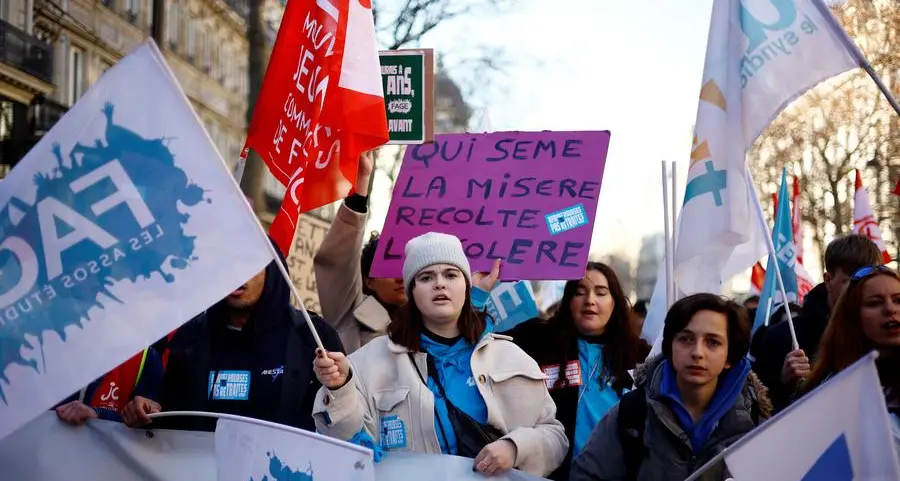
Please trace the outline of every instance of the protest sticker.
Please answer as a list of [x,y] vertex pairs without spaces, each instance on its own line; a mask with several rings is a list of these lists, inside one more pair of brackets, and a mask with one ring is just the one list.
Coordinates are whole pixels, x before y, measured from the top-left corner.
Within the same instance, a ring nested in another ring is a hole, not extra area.
[[460,238],[473,271],[489,271],[495,258],[504,259],[501,280],[562,280],[583,278],[589,249],[610,136],[608,131],[548,132],[502,132],[483,134],[452,134],[435,136],[435,143],[411,146],[406,151],[372,269],[373,277],[401,278],[405,244],[410,238],[432,231],[453,234]]

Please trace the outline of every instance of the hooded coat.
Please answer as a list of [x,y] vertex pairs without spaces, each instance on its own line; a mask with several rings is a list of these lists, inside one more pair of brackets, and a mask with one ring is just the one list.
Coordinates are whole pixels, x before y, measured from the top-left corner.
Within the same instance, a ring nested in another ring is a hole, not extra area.
[[[634,370],[636,387],[640,388],[646,397],[647,413],[643,435],[644,455],[637,477],[637,481],[682,481],[727,447],[755,428],[754,417],[763,420],[771,415],[772,408],[767,396],[765,388],[754,373],[750,372],[746,378],[735,401],[715,423],[706,439],[698,449],[693,448],[691,438],[678,421],[678,416],[663,392],[665,359],[661,356],[656,356]],[[622,446],[619,438],[618,415],[620,406],[615,406],[595,429],[582,454],[575,458],[571,471],[569,481],[601,481],[626,480],[626,469]],[[724,463],[719,463],[702,475],[699,481],[723,481],[729,477]]]
[[[265,284],[260,298],[253,307],[247,324],[239,331],[228,324],[228,309],[224,299],[180,328],[170,343],[170,353],[163,384],[160,403],[164,411],[196,411],[235,414],[309,430],[315,429],[311,413],[316,393],[321,386],[312,369],[316,348],[315,340],[302,314],[291,306],[289,288],[274,261],[265,268]],[[249,389],[243,399],[216,399],[213,385],[224,381],[235,373],[249,378]],[[154,427],[162,428],[213,431],[216,419],[192,417],[171,417],[154,420]],[[326,350],[334,352],[345,352],[335,330],[316,314],[308,312]],[[286,266],[286,261],[279,251],[279,262]]]

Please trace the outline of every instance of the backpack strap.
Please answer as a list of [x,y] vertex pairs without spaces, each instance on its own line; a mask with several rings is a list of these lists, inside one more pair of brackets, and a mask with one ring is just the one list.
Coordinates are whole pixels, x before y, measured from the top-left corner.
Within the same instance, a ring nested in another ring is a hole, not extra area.
[[626,475],[625,480],[632,481],[637,480],[640,467],[646,452],[643,440],[647,414],[647,408],[646,393],[642,387],[625,394],[620,401],[617,419],[618,436],[622,451],[626,468]]

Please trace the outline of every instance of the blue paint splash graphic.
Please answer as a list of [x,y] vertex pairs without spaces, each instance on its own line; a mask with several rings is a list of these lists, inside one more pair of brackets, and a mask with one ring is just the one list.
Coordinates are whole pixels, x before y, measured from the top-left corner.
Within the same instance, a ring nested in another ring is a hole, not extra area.
[[[311,463],[306,471],[295,471],[284,463],[274,454],[270,452],[266,454],[269,458],[269,471],[268,475],[264,475],[259,481],[314,481]],[[252,476],[249,481],[254,481]]]
[[[93,145],[75,144],[65,157],[59,144],[53,145],[57,166],[51,173],[35,175],[36,200],[33,205],[14,197],[0,211],[0,241],[9,243],[12,238],[21,239],[35,254],[36,268],[28,257],[23,261],[9,249],[0,249],[0,296],[5,296],[19,284],[29,269],[37,269],[37,278],[27,293],[0,306],[0,400],[8,404],[3,388],[11,384],[6,372],[12,365],[28,366],[39,372],[37,360],[25,359],[21,351],[35,348],[25,336],[36,338],[43,349],[45,335],[56,332],[65,343],[65,329],[90,320],[89,310],[120,301],[111,294],[110,287],[120,281],[136,281],[158,275],[167,283],[175,282],[171,269],[185,269],[194,258],[195,238],[185,235],[183,228],[189,217],[179,206],[195,206],[205,199],[205,190],[189,181],[185,172],[178,168],[165,138],[147,139],[113,122],[114,105],[107,103],[102,111],[106,118],[105,141],[97,139]],[[61,272],[49,272],[45,253],[56,251],[45,248],[39,216],[42,204],[45,230],[54,223],[57,237],[61,239],[88,231],[94,234],[104,231],[115,240],[112,245],[102,246],[90,239],[82,239],[60,253]],[[63,219],[58,215],[47,213],[48,207],[56,205],[56,212],[77,212],[75,219]],[[152,216],[143,226],[138,222],[141,201]],[[100,172],[108,173],[123,172],[128,176],[117,186],[111,175],[96,176]],[[121,189],[130,182],[141,196],[139,200]],[[77,189],[72,184],[93,172],[94,178]],[[119,195],[118,200],[101,203],[111,195]]]

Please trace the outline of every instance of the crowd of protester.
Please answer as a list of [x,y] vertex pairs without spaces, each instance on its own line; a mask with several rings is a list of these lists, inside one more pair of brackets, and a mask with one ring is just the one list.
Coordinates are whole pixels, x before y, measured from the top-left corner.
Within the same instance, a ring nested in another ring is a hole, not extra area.
[[[900,275],[885,266],[879,249],[865,237],[852,235],[836,238],[826,248],[824,280],[801,303],[772,306],[769,323],[752,333],[752,322],[760,300],[752,297],[741,304],[714,294],[695,294],[674,302],[665,317],[661,354],[648,358],[650,347],[640,336],[648,302],[630,303],[615,271],[603,263],[589,262],[583,278],[567,282],[561,299],[541,316],[499,333],[484,306],[503,266],[499,260],[490,273],[472,273],[459,238],[431,232],[406,243],[402,279],[380,279],[369,276],[378,241],[375,236],[363,244],[371,159],[362,159],[356,192],[345,200],[314,261],[323,315],[309,313],[326,349],[320,351],[301,313],[291,306],[288,287],[275,262],[204,313],[55,407],[60,419],[75,426],[93,418],[120,420],[130,426],[211,431],[216,420],[174,417],[151,420],[150,414],[163,411],[199,411],[235,414],[307,429],[372,448],[377,460],[398,450],[472,457],[474,470],[489,476],[516,469],[557,480],[682,480],[725,448],[869,352],[879,350],[879,373],[896,435],[900,440],[900,375],[897,360],[900,343]],[[702,480],[725,480],[728,470],[722,463],[703,473]],[[793,348],[787,313],[791,315],[799,347]]]

